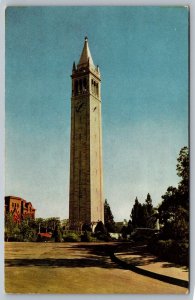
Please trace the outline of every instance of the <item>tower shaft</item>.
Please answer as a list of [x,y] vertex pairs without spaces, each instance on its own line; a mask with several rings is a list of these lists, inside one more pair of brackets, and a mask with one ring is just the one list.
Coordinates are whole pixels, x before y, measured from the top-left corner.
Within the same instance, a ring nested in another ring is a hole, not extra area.
[[69,216],[71,227],[75,229],[81,228],[83,224],[88,224],[95,223],[99,221],[104,221],[103,196],[103,181],[102,158],[102,143],[101,110],[101,101],[100,86],[101,82],[99,68],[94,66],[87,40],[86,39],[79,63],[77,66],[73,64],[72,81],[71,116],[71,145],[70,168],[70,183],[69,206]]

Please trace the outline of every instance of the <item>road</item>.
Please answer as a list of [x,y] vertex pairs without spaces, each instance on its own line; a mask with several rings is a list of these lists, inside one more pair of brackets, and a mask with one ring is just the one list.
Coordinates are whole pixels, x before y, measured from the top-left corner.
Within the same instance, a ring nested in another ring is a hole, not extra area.
[[107,252],[116,245],[113,243],[37,243],[17,243],[5,243],[5,288],[7,293],[45,293],[88,294],[161,294],[184,294],[187,290],[184,288],[166,283],[144,276],[135,273],[129,270],[124,270],[116,264],[112,262]]

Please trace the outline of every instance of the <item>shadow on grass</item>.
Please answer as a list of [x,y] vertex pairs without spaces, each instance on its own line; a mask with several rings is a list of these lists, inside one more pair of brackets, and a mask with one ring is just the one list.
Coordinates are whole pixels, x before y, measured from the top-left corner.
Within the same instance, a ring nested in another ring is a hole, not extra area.
[[68,248],[65,244],[61,244],[56,248],[64,248],[64,250],[72,248],[72,253],[74,253],[74,250],[79,249],[79,254],[81,258],[36,258],[37,259],[32,258],[26,259],[27,258],[5,259],[5,267],[31,267],[36,266],[51,267],[80,268],[92,267],[107,268],[122,268],[110,260],[109,254],[111,250],[110,249],[114,247],[113,244],[108,245],[102,244],[81,244],[79,243],[77,244],[68,245]]
[[47,258],[45,259],[6,259],[5,262],[5,266],[8,267],[31,267],[35,266],[46,267],[63,267],[67,268],[84,267],[96,267],[109,268],[113,267],[111,263],[106,262],[106,261],[94,258],[83,258],[65,259],[61,259]]

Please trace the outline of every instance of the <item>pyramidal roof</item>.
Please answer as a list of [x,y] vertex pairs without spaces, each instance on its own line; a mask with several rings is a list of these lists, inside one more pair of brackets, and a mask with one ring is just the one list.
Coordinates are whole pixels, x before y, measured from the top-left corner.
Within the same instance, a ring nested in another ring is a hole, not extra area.
[[79,65],[82,64],[88,63],[88,60],[90,64],[94,65],[93,61],[89,47],[88,43],[88,39],[89,38],[85,37],[84,47],[83,48],[81,56],[80,55]]

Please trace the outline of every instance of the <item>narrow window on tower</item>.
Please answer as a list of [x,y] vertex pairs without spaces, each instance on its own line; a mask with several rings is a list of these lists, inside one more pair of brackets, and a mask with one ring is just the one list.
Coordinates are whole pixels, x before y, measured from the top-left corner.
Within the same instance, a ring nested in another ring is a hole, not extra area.
[[82,80],[80,78],[79,83],[79,93],[83,92],[82,91]]
[[98,95],[98,83],[96,81],[96,95]]
[[93,79],[91,81],[91,86],[92,94],[94,92]]
[[75,95],[78,95],[78,81],[76,79],[75,84]]
[[87,80],[88,79],[84,78],[83,83],[83,92],[86,93],[87,91]]

